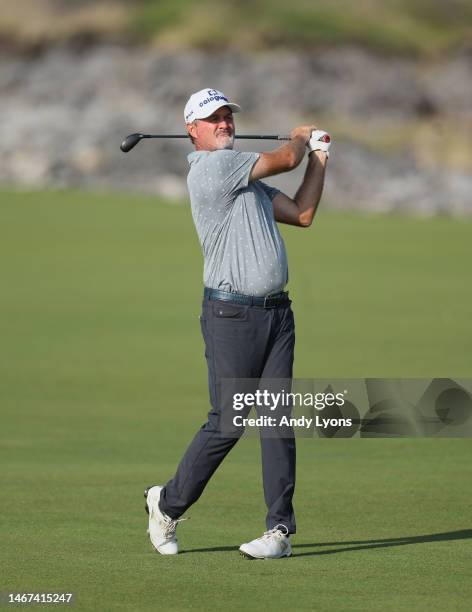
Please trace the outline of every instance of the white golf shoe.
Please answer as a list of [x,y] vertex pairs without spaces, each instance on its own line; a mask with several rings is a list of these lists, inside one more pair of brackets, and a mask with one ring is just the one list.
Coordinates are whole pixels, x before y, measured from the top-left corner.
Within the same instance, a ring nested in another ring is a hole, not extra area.
[[163,555],[174,555],[178,553],[178,544],[176,536],[176,529],[177,523],[187,519],[173,519],[162,512],[159,508],[159,503],[162,486],[150,486],[145,491],[144,495],[146,499],[146,510],[149,515],[149,525],[148,532],[152,544],[157,551]]
[[264,533],[262,537],[252,540],[251,542],[242,544],[239,549],[241,555],[250,559],[274,559],[291,556],[292,550],[287,527],[284,525],[277,525],[272,529]]

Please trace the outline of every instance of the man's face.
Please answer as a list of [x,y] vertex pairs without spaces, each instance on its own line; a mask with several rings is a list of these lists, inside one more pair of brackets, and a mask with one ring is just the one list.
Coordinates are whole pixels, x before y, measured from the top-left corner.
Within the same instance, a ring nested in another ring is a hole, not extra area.
[[197,120],[192,123],[187,125],[188,132],[192,136],[196,150],[200,150],[213,151],[223,149],[232,149],[234,141],[234,123],[232,111],[229,107],[223,106],[215,111],[213,114],[206,118]]

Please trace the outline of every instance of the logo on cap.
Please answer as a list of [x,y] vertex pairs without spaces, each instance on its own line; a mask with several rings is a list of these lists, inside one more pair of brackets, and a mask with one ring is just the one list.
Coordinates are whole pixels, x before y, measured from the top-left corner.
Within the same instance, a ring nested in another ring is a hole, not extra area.
[[[227,104],[233,112],[237,112],[241,109],[237,104],[231,103],[224,93],[215,89],[203,89],[191,95],[185,107],[184,114],[185,123],[190,123],[195,120],[210,115],[211,111]],[[207,111],[207,115],[203,114]]]

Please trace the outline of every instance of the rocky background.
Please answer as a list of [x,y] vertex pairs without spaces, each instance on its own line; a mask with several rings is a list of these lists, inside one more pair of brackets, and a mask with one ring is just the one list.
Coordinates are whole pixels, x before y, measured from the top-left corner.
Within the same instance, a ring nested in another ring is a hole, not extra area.
[[[314,122],[331,133],[334,140],[327,179],[326,200],[332,208],[384,211],[410,211],[420,214],[472,215],[472,47],[464,46],[445,57],[425,58],[382,55],[353,44],[313,49],[275,49],[246,52],[234,49],[167,49],[118,44],[109,40],[84,44],[61,43],[27,50],[5,45],[0,61],[0,114],[2,122],[0,145],[0,183],[30,188],[69,187],[150,193],[176,200],[186,199],[186,154],[192,150],[189,141],[144,141],[126,155],[118,149],[123,136],[133,132],[184,133],[183,108],[190,93],[206,86],[223,90],[243,107],[244,112],[236,116],[238,132],[287,134],[297,123]],[[301,166],[296,172],[268,181],[293,194],[304,170]],[[258,151],[275,147],[273,142],[239,141],[235,146]]]

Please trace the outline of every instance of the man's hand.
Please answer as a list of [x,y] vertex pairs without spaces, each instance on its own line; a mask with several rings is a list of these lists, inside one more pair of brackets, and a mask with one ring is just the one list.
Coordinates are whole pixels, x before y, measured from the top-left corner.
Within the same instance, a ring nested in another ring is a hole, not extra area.
[[331,146],[331,139],[330,135],[326,132],[322,130],[315,130],[311,135],[310,139],[307,146],[311,152],[316,151],[321,151],[325,152],[327,157],[329,157],[329,150]]
[[293,129],[290,134],[290,138],[293,140],[297,138],[301,138],[306,146],[309,142],[312,134],[312,132],[317,130],[317,127],[314,125],[309,125],[307,126],[299,126]]

